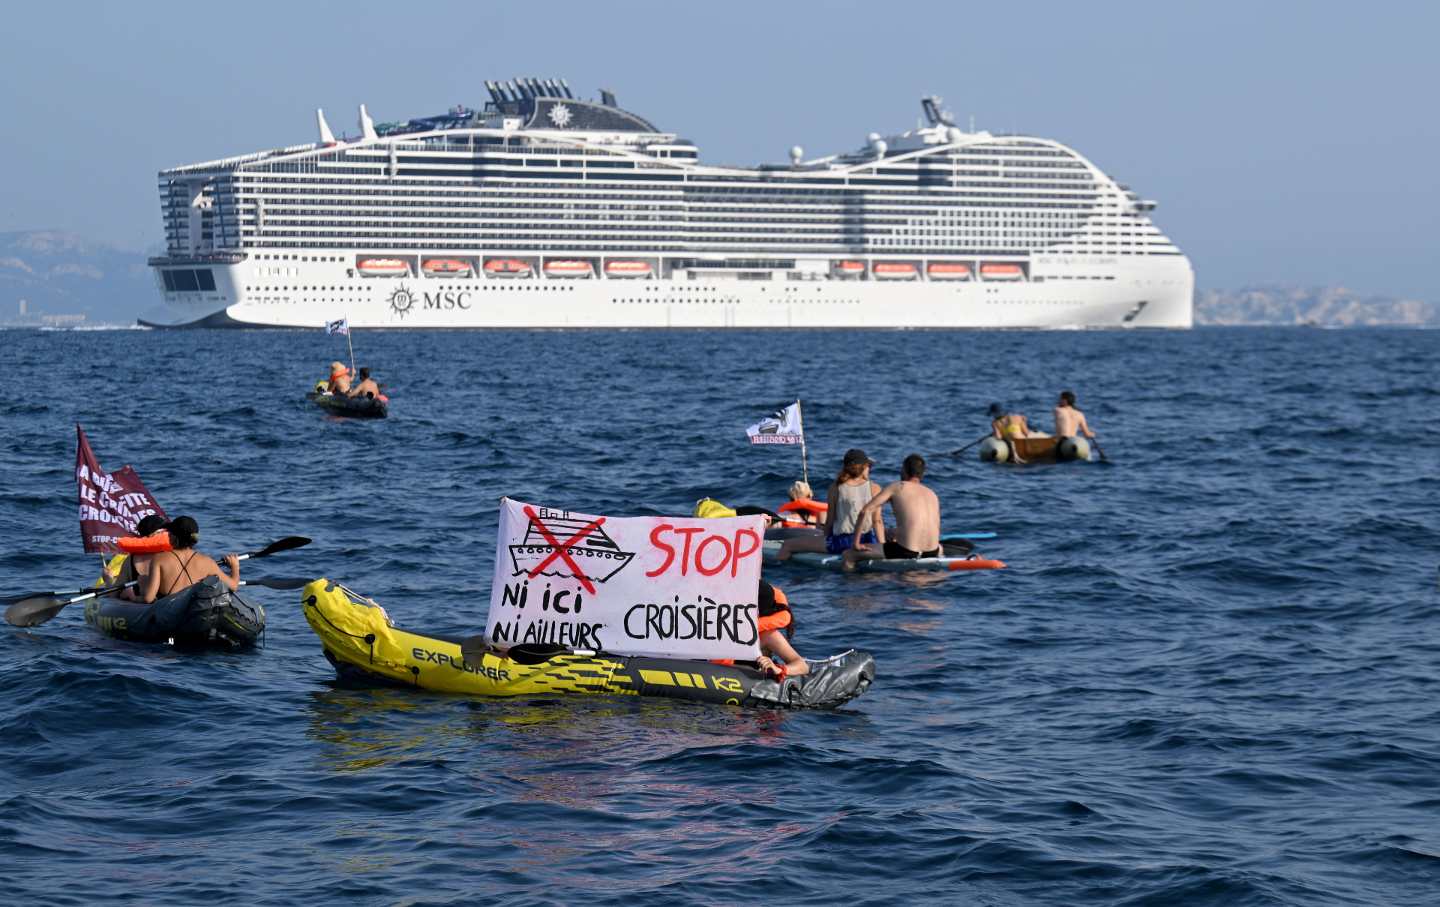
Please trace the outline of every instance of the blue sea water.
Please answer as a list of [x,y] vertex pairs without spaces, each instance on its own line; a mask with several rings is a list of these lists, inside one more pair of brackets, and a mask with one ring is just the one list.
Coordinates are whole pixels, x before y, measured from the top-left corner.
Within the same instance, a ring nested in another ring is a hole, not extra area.
[[[1440,333],[1372,330],[1235,329],[1166,333],[357,332],[355,354],[390,386],[393,418],[379,423],[330,419],[302,398],[345,343],[310,332],[0,333],[0,593],[75,587],[94,579],[98,559],[82,554],[74,512],[74,423],[82,423],[106,468],[132,463],[170,512],[197,515],[209,551],[255,548],[289,533],[312,536],[311,547],[246,566],[253,574],[329,576],[379,600],[401,627],[465,635],[483,628],[500,495],[608,514],[686,513],[699,496],[774,507],[800,470],[798,451],[748,447],[742,427],[799,396],[804,402],[813,482],[822,488],[846,447],[864,446],[887,481],[908,452],[927,453],[948,530],[996,530],[981,550],[1011,565],[993,573],[851,576],[778,568],[769,573],[797,605],[800,652],[821,656],[855,646],[875,653],[879,676],[869,692],[835,713],[751,711],[670,701],[577,697],[489,700],[338,687],[293,593],[257,590],[270,615],[264,647],[251,653],[197,655],[109,640],[84,627],[78,606],[29,631],[0,626],[0,873],[6,902],[178,904],[740,903],[1207,904],[1428,904],[1440,902],[1440,388]],[[1002,399],[1044,425],[1058,389],[1074,387],[1111,463],[1009,468],[940,455],[982,435],[987,403]]]

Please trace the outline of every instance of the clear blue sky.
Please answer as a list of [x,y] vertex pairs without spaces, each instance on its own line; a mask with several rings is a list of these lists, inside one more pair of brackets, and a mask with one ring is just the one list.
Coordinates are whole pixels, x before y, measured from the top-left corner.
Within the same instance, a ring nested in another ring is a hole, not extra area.
[[1253,2],[987,3],[582,2],[263,3],[26,3],[9,6],[0,46],[0,202],[0,231],[57,228],[138,250],[160,242],[156,171],[162,167],[314,140],[313,108],[324,107],[334,128],[355,131],[355,108],[363,100],[378,122],[436,113],[457,102],[484,102],[483,79],[519,76],[564,77],[585,97],[610,87],[624,106],[698,143],[705,161],[733,163],[783,160],[794,143],[817,155],[856,147],[870,131],[895,132],[916,124],[921,94],[941,94],[958,119],[994,131],[1025,131],[1067,143],[1159,205],[1155,220],[1193,258],[1200,287],[1231,288],[1254,283],[1343,284],[1359,291],[1440,299],[1440,102],[1439,4]]

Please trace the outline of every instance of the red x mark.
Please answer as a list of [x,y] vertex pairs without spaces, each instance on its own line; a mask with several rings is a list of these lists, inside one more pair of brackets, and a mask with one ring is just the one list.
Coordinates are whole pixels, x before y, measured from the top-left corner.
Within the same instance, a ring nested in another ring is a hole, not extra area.
[[554,547],[554,551],[539,564],[528,573],[530,578],[538,577],[548,565],[557,558],[563,559],[588,593],[596,595],[596,590],[586,574],[570,556],[568,550],[584,537],[592,532],[604,522],[605,517],[600,517],[585,526],[563,543],[559,541],[543,523],[531,506],[526,505],[524,511],[530,520],[549,544]]

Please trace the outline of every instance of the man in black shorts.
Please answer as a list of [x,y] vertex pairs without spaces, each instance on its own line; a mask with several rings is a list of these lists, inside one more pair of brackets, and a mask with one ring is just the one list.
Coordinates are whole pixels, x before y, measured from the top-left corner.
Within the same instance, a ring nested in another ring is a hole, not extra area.
[[869,558],[906,559],[941,556],[939,502],[936,494],[922,482],[926,467],[925,459],[920,454],[910,454],[901,465],[901,481],[891,484],[870,500],[862,512],[861,525],[866,513],[873,513],[877,518],[881,507],[889,502],[895,515],[897,524],[893,537],[886,541],[881,550],[857,542],[846,554],[847,568],[853,568],[856,561]]

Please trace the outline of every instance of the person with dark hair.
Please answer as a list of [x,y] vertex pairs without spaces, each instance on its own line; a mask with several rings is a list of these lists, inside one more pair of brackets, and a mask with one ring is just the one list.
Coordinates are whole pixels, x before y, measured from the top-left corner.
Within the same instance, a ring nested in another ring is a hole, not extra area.
[[829,489],[822,535],[802,536],[785,540],[777,556],[777,560],[784,561],[797,552],[840,554],[850,548],[855,540],[884,544],[884,526],[878,511],[865,515],[866,506],[880,490],[880,486],[870,479],[870,468],[874,462],[859,448],[847,450],[843,458],[841,470]]
[[371,377],[371,373],[369,367],[361,367],[358,374],[359,380],[355,387],[347,392],[348,397],[367,397],[372,398],[380,396],[380,389],[378,385]]
[[809,673],[808,662],[791,646],[789,640],[793,635],[795,624],[788,600],[783,592],[762,579],[759,584],[758,615],[758,640],[761,652],[756,664],[760,670],[777,675],[781,679],[787,676],[800,676]]
[[200,535],[197,522],[189,516],[179,516],[164,526],[170,535],[171,550],[153,556],[150,571],[142,588],[140,600],[150,604],[160,597],[169,596],[210,576],[218,576],[233,592],[239,588],[240,575],[239,560],[236,554],[227,554],[224,559],[229,570],[228,574],[211,558],[194,550]]
[[861,516],[878,519],[882,507],[887,503],[891,504],[896,520],[895,539],[881,542],[882,546],[878,551],[857,537],[853,546],[845,554],[845,568],[853,570],[860,559],[907,559],[938,557],[941,553],[940,507],[937,494],[921,483],[926,470],[926,460],[916,452],[906,457],[901,466],[901,481],[890,484],[866,504]]
[[1076,397],[1073,391],[1065,390],[1060,393],[1059,401],[1054,411],[1055,435],[1059,438],[1072,438],[1082,433],[1086,438],[1093,438],[1094,434],[1088,426],[1084,413],[1075,407]]
[[1004,440],[1027,437],[1030,430],[1025,416],[1019,413],[1009,412],[999,403],[991,403],[988,412],[990,419],[994,438]]
[[[137,585],[118,592],[118,597],[130,600],[137,599],[136,589],[141,586],[148,575],[154,555],[146,553],[123,554],[123,559],[117,557],[118,564],[114,561],[102,568],[104,585],[122,584],[134,581]],[[135,537],[146,538],[158,535],[166,530],[165,519],[157,514],[149,514],[138,522],[135,529]]]
[[999,402],[990,404],[988,413],[990,417],[993,437],[1004,441],[1009,449],[1011,459],[1018,463],[1026,462],[1021,456],[1014,440],[1028,438],[1031,432],[1024,414],[1007,411]]

